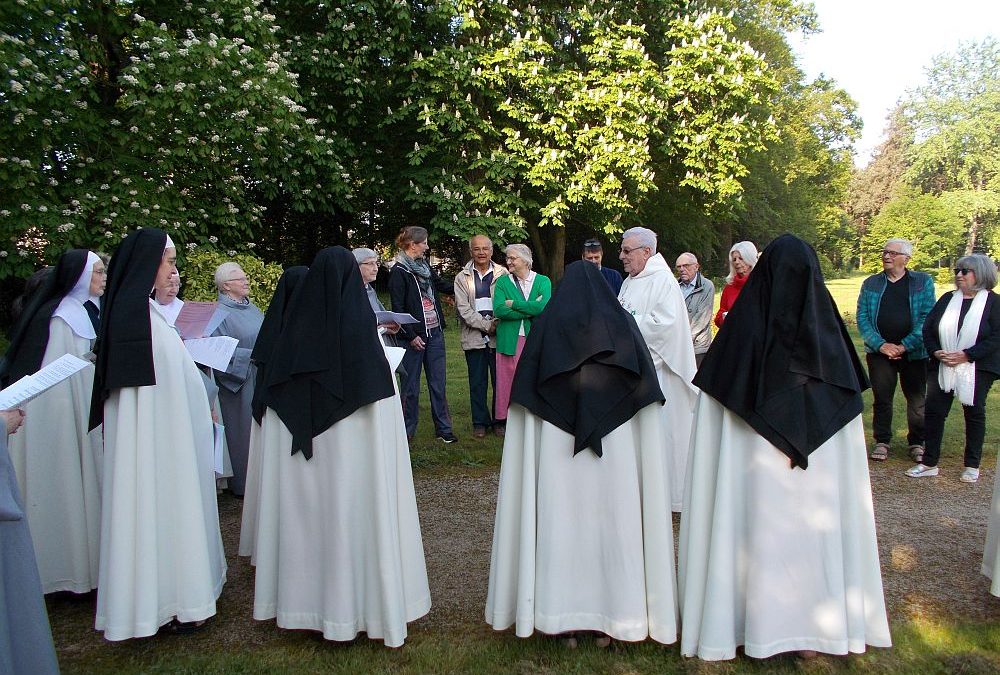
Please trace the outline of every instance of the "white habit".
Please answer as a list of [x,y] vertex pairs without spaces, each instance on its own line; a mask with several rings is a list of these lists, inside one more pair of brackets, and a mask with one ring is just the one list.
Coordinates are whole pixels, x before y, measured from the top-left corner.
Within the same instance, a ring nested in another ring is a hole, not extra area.
[[[26,418],[23,427],[10,438],[9,448],[25,507],[44,593],[63,591],[86,593],[97,587],[101,515],[101,474],[103,443],[101,427],[88,433],[89,414],[94,367],[90,365],[25,405]],[[76,334],[64,319],[54,315],[49,321],[49,339],[42,363],[42,367],[68,353],[80,357],[92,350],[92,340]]]
[[992,580],[990,591],[992,595],[1000,597],[1000,479],[995,478],[990,517],[989,516],[987,535],[981,572]]
[[158,311],[149,311],[156,385],[113,390],[104,407],[105,453],[101,553],[96,625],[110,641],[151,635],[175,616],[179,622],[191,622],[208,618],[216,613],[216,602],[225,581],[226,566],[218,519],[212,451],[212,422],[202,377],[176,332]]
[[308,461],[301,452],[291,455],[292,435],[274,410],[268,408],[257,433],[261,435],[256,535],[249,551],[255,555],[256,572],[253,618],[261,620],[276,618],[279,628],[319,630],[327,640],[349,641],[362,632],[392,648],[404,644],[408,624],[430,610],[430,597],[408,449],[398,394],[362,407],[312,439],[313,455]]
[[679,285],[661,254],[657,253],[648,260],[644,269],[636,276],[626,276],[618,298],[624,308],[632,314],[651,354],[665,401],[661,411],[664,420],[670,457],[669,469],[672,485],[672,511],[681,511],[684,494],[684,481],[687,464],[693,411],[698,391],[691,383],[696,371],[696,365],[688,315]]
[[884,601],[862,419],[859,415],[810,455],[808,470],[790,469],[790,459],[708,394],[701,394],[696,412],[691,461],[681,527],[678,574],[682,623],[681,654],[709,660],[733,659],[740,644],[748,656],[762,658],[783,652],[810,650],[831,654],[864,653],[866,646],[890,647],[891,641]]
[[261,479],[260,478],[260,457],[263,434],[262,426],[251,417],[246,483],[241,520],[241,525],[238,552],[238,556],[249,557],[252,565],[256,565],[256,537],[258,526],[258,521]]
[[652,639],[667,644],[677,641],[677,613],[668,457],[659,404],[649,405],[602,439],[603,457],[599,458],[588,448],[573,456],[574,437],[516,404],[510,408],[503,452],[485,618],[494,629],[502,630],[514,625],[516,635],[527,638],[535,629],[550,634],[581,630],[599,631],[621,641]]

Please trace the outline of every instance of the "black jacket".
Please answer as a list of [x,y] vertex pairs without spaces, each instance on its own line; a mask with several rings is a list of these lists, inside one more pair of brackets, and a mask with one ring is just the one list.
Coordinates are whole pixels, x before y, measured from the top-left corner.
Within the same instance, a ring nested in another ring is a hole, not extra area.
[[[981,370],[1000,375],[1000,308],[995,307],[999,295],[989,290],[975,344],[964,351],[970,360],[975,363],[976,370]],[[923,340],[930,358],[929,366],[935,370],[939,361],[932,355],[941,348],[938,332],[939,323],[952,297],[951,293],[946,293],[936,303],[928,314],[923,326]]]
[[[401,265],[397,264],[391,268],[388,281],[388,286],[392,311],[400,313],[408,313],[418,320],[417,324],[402,325],[397,337],[408,343],[418,336],[426,338],[427,334],[424,322],[423,306],[420,292],[416,277]],[[432,267],[431,272],[431,279],[434,292],[433,300],[437,311],[441,327],[445,327],[445,321],[438,292],[453,295],[454,291],[453,283],[442,279]]]

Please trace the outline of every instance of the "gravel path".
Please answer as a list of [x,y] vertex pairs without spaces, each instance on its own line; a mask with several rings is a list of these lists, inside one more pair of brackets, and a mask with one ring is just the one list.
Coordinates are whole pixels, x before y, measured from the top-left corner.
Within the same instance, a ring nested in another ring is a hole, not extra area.
[[[959,467],[943,466],[940,478],[912,480],[902,474],[909,465],[900,458],[873,464],[871,468],[886,599],[892,623],[932,617],[936,620],[1000,621],[1000,600],[988,594],[988,580],[979,573],[995,471],[986,467],[978,484],[969,485],[958,482]],[[412,634],[488,632],[483,617],[485,604],[498,473],[457,470],[443,474],[416,476],[415,483],[433,604],[430,614],[412,625]],[[185,639],[192,649],[202,643],[235,647],[279,642],[286,633],[270,622],[252,621],[253,573],[248,561],[235,557],[242,503],[225,495],[220,498],[220,514],[229,564],[228,580],[210,629]],[[159,638],[115,644],[105,642],[93,628],[94,597],[49,597],[54,637],[62,659],[95,658],[121,650],[136,657],[155,649]]]

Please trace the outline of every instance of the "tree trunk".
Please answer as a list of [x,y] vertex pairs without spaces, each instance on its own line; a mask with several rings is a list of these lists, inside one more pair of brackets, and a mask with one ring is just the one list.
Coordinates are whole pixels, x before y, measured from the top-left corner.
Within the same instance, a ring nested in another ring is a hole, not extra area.
[[554,285],[560,281],[564,273],[565,264],[566,231],[565,227],[555,227],[552,231],[553,238],[552,252],[549,263],[546,269],[551,280]]
[[965,255],[971,255],[974,251],[977,240],[979,230],[981,226],[980,220],[978,214],[974,214],[972,218],[969,229],[968,237],[965,250]]

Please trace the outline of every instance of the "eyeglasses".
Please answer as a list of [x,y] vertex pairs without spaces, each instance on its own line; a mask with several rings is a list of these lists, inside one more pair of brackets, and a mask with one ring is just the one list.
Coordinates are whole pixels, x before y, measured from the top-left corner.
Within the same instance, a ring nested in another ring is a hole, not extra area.
[[697,263],[686,263],[682,264],[677,264],[676,267],[678,269],[694,267]]
[[900,255],[909,255],[900,251],[884,250],[881,253],[882,257],[888,256],[889,258],[894,259]]
[[107,270],[106,268],[104,269],[93,269],[91,273],[106,276],[107,274]]
[[973,272],[974,271],[969,268],[955,268],[954,270],[954,274],[957,275],[965,275]]
[[247,277],[243,276],[244,277],[238,277],[227,280],[227,284],[229,282],[246,282],[248,281]]
[[603,247],[600,241],[595,239],[588,239],[584,244],[584,248],[592,248],[599,249]]
[[635,251],[643,249],[648,249],[651,247],[645,246],[638,247],[628,248],[623,247],[620,249],[622,254],[627,255],[631,255]]
[[373,265],[378,266],[379,262],[377,260],[371,259],[373,260],[369,260],[359,263],[362,265]]

